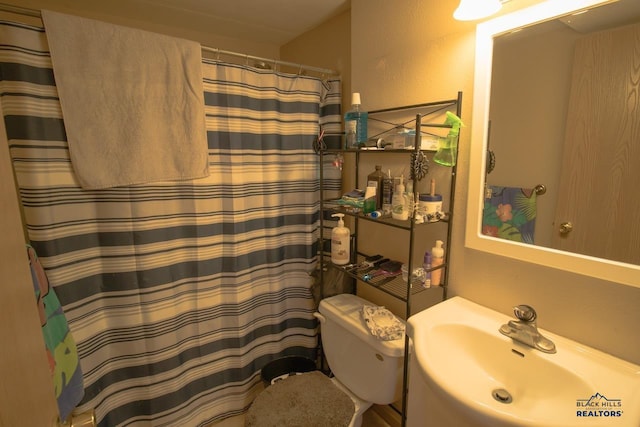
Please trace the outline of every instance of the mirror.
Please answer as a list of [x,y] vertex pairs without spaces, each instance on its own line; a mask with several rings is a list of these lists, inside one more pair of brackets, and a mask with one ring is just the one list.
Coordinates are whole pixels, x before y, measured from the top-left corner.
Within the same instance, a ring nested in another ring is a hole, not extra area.
[[[552,240],[560,228],[554,222],[556,201],[569,197],[560,194],[560,171],[567,167],[562,162],[563,150],[556,148],[565,146],[565,137],[571,129],[577,129],[568,110],[569,101],[557,94],[562,91],[569,93],[569,82],[546,98],[547,103],[542,105],[531,103],[525,106],[530,109],[525,116],[515,116],[510,120],[517,130],[506,142],[493,141],[507,127],[502,117],[500,124],[494,122],[493,112],[498,112],[500,105],[493,102],[492,95],[500,93],[504,78],[497,79],[505,68],[493,70],[493,59],[497,63],[502,57],[503,45],[530,37],[540,38],[550,25],[561,25],[565,28],[581,19],[576,13],[592,9],[583,16],[610,13],[606,8],[619,7],[627,3],[637,5],[637,0],[604,1],[600,0],[569,0],[560,2],[549,0],[478,25],[476,35],[476,60],[468,201],[465,245],[470,248],[629,285],[640,287],[640,263],[604,258],[598,255],[569,252]],[[485,176],[488,184],[530,188],[543,183],[547,188],[547,194],[538,197],[538,205],[552,206],[546,217],[536,219],[536,237],[541,242],[533,244],[517,242],[482,234],[485,193]],[[527,162],[539,165],[536,170],[550,169],[541,183],[521,174],[499,176],[514,162],[508,158],[508,149],[527,157]],[[501,90],[524,96],[528,89],[540,84],[526,81],[522,72],[516,71],[521,79],[515,89]],[[487,175],[487,148],[494,150],[494,142],[501,149],[496,154],[496,166],[493,172]],[[518,147],[518,132],[525,135],[536,134],[537,141]],[[640,236],[625,235],[627,241],[632,240],[636,256],[640,251]],[[554,226],[547,237],[539,237],[540,224]],[[546,155],[542,143],[555,144],[556,155]],[[553,135],[543,127],[554,121],[561,131]],[[526,128],[521,127],[533,115],[538,116],[538,123]],[[555,111],[554,117],[548,118],[542,114],[548,110]],[[638,206],[636,191],[629,194]],[[511,113],[522,111],[525,108],[510,108]],[[526,60],[519,58],[514,61],[520,65]],[[535,155],[541,153],[543,157],[536,160]],[[588,139],[581,135],[580,142]],[[547,42],[547,47],[556,44]],[[638,82],[635,78],[636,94]]]

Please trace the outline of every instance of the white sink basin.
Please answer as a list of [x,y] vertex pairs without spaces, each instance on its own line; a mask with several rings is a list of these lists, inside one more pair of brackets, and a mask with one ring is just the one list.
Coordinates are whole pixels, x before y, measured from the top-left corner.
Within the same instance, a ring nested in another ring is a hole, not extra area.
[[[539,331],[556,344],[557,354],[547,354],[514,341],[499,332],[500,325],[514,319],[459,297],[454,297],[409,318],[406,331],[412,340],[419,373],[434,391],[472,419],[486,426],[541,426],[548,427],[621,426],[640,427],[640,367],[544,330]],[[629,337],[631,345],[637,345],[636,337]]]

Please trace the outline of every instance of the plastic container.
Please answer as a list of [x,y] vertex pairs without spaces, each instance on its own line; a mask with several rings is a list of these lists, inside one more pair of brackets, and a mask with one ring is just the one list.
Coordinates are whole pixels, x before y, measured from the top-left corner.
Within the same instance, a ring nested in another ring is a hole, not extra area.
[[434,222],[440,220],[443,215],[442,205],[443,207],[443,199],[442,195],[438,194],[430,195],[432,194],[420,194],[418,203],[419,209],[420,214],[424,216],[424,220],[427,222]]
[[266,364],[261,370],[261,376],[264,386],[266,387],[278,381],[285,379],[289,376],[318,370],[314,361],[305,357],[297,356],[286,356],[272,361]]

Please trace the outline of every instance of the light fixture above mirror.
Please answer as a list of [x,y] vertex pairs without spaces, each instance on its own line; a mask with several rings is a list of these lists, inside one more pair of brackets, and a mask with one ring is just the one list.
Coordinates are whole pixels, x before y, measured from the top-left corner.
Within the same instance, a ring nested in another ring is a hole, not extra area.
[[640,287],[640,265],[632,264],[568,252],[556,249],[509,241],[481,234],[487,152],[494,38],[524,28],[530,27],[536,24],[571,15],[580,11],[614,2],[610,0],[569,0],[561,1],[547,0],[509,14],[500,16],[477,26],[476,41],[476,61],[471,138],[467,216],[465,244],[468,248],[562,270],[633,286]]
[[469,21],[476,20],[488,17],[499,11],[502,6],[501,0],[461,0],[459,6],[454,12],[453,16],[456,20],[465,21]]

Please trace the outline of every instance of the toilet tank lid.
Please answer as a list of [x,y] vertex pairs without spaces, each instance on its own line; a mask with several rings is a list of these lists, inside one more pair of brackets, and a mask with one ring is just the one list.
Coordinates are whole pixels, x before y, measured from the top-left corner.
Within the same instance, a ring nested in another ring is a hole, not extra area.
[[[362,315],[362,307],[365,305],[376,305],[364,299],[352,294],[340,294],[323,299],[320,303],[319,308],[320,313],[326,317],[343,326],[350,332],[361,339],[381,353],[391,357],[403,357],[405,340],[401,339],[389,341],[383,341],[372,335],[366,325]],[[399,319],[403,323],[407,324],[404,320]]]

